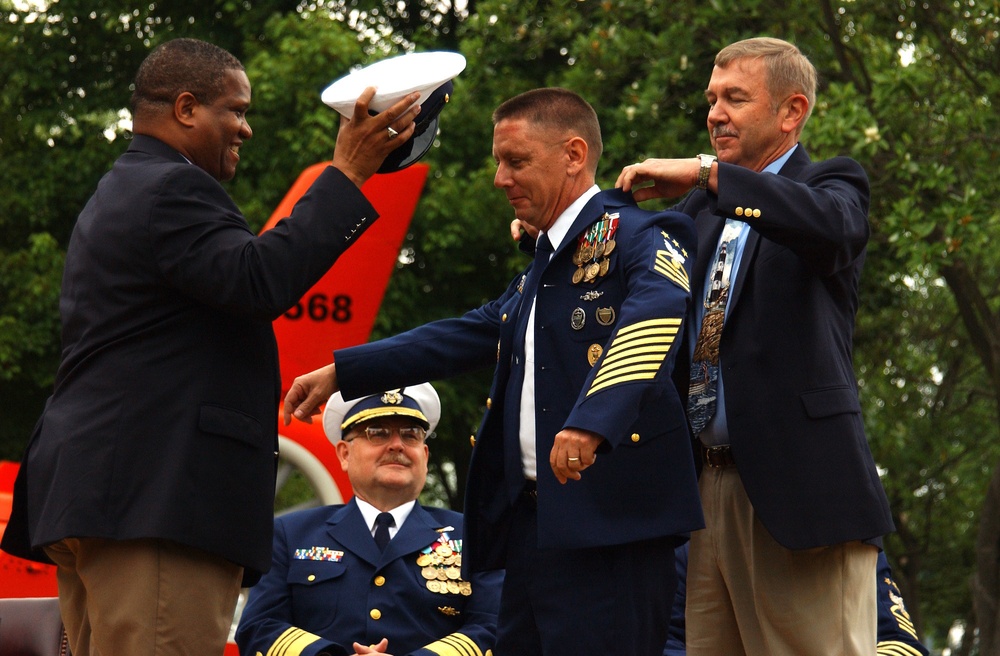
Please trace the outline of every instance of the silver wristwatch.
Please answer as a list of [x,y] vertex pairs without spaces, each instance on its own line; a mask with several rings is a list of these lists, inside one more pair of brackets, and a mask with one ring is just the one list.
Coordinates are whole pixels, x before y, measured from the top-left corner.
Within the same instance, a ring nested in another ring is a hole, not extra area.
[[715,155],[703,154],[699,154],[700,166],[698,180],[696,186],[700,189],[707,189],[712,165],[717,159]]

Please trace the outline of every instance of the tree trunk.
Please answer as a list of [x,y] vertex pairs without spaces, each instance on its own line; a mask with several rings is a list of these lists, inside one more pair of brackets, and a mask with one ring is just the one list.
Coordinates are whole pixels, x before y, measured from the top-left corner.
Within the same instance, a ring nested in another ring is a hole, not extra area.
[[979,656],[1000,656],[1000,594],[1000,465],[995,470],[980,512],[980,524],[977,542],[977,567],[972,586],[973,601],[979,630]]

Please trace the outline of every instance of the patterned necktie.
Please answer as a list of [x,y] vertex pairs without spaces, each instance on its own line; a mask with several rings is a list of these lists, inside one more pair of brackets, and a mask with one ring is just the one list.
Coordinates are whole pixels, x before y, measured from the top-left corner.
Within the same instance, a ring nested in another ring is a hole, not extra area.
[[719,348],[729,293],[734,250],[744,222],[727,218],[712,269],[711,278],[704,300],[705,311],[692,358],[687,412],[694,434],[698,435],[715,415],[719,364]]
[[375,528],[374,539],[380,551],[384,551],[390,540],[389,529],[395,523],[392,514],[388,512],[382,512],[375,518]]

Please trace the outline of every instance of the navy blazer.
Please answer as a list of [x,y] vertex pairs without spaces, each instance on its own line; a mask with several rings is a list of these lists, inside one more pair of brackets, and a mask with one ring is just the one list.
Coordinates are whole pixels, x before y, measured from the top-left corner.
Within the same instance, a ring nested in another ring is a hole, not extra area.
[[163,538],[216,554],[245,567],[247,584],[270,566],[278,411],[281,390],[273,320],[296,303],[378,215],[357,187],[340,172],[330,166],[296,205],[291,217],[260,236],[255,235],[220,183],[158,139],[138,135],[102,180],[77,220],[68,248],[60,300],[63,351],[53,390],[25,453],[15,490],[13,511],[2,548],[18,556],[45,560],[40,547],[73,535],[114,539]]
[[[576,548],[612,545],[668,536],[683,536],[703,526],[693,456],[682,404],[670,377],[690,300],[689,276],[696,241],[690,217],[676,212],[654,213],[639,209],[630,196],[616,190],[603,192],[588,201],[543,272],[536,301],[535,342],[535,383],[539,548]],[[519,449],[518,427],[506,416],[508,404],[520,403],[505,393],[509,379],[524,363],[516,356],[515,325],[530,308],[520,289],[531,271],[530,265],[499,298],[459,318],[437,321],[382,341],[334,352],[340,389],[350,398],[392,387],[441,378],[482,366],[496,366],[485,415],[475,440],[465,500],[466,563],[478,570],[502,567],[512,501],[508,492],[524,483],[520,467],[505,469],[505,448]],[[547,462],[556,434],[565,427],[590,430],[605,438],[595,464],[583,473],[582,480],[559,484]],[[580,237],[606,214],[620,216],[608,273],[592,283],[573,284],[574,256]]]
[[[388,652],[402,656],[481,656],[494,647],[502,574],[499,570],[475,575],[468,583],[456,577],[460,566],[462,515],[453,511],[416,505],[383,552],[379,551],[354,498],[347,504],[291,513],[275,520],[273,566],[251,593],[235,637],[241,654],[272,653],[273,649],[287,656],[312,656],[318,653],[353,654],[352,643],[374,644],[388,637]],[[444,583],[428,575],[448,571],[448,567],[430,554],[446,545],[455,569],[447,580],[453,589],[440,592],[430,590]]]
[[[721,373],[725,388],[725,407],[732,451],[746,492],[763,525],[780,544],[791,549],[804,549],[849,541],[874,539],[894,530],[889,507],[865,435],[852,359],[853,324],[858,307],[858,286],[869,236],[867,175],[857,162],[841,157],[813,164],[800,145],[776,176],[721,162],[718,166],[719,195],[695,190],[678,207],[696,219],[700,257],[693,273],[693,298],[703,299],[706,273],[727,216],[748,222],[750,230],[733,286],[720,346]],[[677,386],[687,395],[693,327],[686,334],[685,360],[675,371]]]

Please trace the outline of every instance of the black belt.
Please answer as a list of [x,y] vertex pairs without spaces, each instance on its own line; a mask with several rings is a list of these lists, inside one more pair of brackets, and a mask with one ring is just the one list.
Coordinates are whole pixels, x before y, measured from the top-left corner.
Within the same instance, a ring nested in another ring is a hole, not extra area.
[[521,492],[521,497],[533,501],[537,501],[537,484],[536,480],[526,479]]
[[706,446],[699,441],[703,463],[710,468],[722,469],[736,466],[730,445]]

